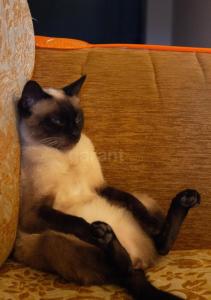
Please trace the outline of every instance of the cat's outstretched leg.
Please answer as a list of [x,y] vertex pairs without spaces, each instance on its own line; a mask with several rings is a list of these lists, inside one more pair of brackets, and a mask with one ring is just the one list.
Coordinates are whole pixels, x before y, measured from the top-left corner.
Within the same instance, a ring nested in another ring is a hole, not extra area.
[[147,300],[151,299],[162,300],[177,300],[181,299],[181,298],[160,290],[155,287],[148,281],[146,276],[143,270],[136,270],[132,268],[132,263],[129,256],[125,250],[121,245],[117,239],[111,227],[107,224],[103,222],[98,221],[91,224],[94,230],[94,233],[99,243],[101,243],[102,247],[105,247],[105,253],[107,253],[108,260],[115,268],[116,272],[116,276],[113,277],[113,282],[120,285],[128,290],[133,297],[134,300]]
[[44,222],[45,228],[43,229],[49,229],[68,234],[72,234],[79,238],[80,239],[91,244],[96,244],[96,240],[93,234],[93,229],[91,225],[85,220],[83,218],[67,214],[53,208],[53,207],[46,205],[41,205],[38,209],[37,216],[38,214],[38,218]]
[[105,254],[102,250],[77,238],[73,235],[69,235],[53,231],[48,230],[44,232],[36,234],[31,234],[19,232],[17,237],[13,255],[16,260],[36,269],[53,272],[58,274],[68,281],[73,281],[79,284],[102,284],[111,282],[114,274],[113,268],[110,263]]
[[164,291],[160,290],[152,285],[147,279],[145,274],[143,270],[131,270],[133,271],[129,272],[128,277],[125,277],[123,286],[128,290],[135,300],[183,300],[179,297]]
[[[14,251],[14,257],[19,261],[34,268],[46,271],[55,272],[68,281],[73,281],[81,285],[99,284],[97,285],[112,283],[118,284],[127,289],[130,293],[134,300],[147,300],[151,299],[162,300],[179,300],[180,298],[159,290],[150,284],[142,270],[134,270],[130,269],[126,272],[121,273],[121,270],[118,270],[117,266],[113,264],[102,249],[99,248],[82,241],[74,236],[46,230],[45,232],[38,234],[31,234],[19,232],[17,238]],[[113,238],[105,224],[100,222],[94,225],[96,232],[100,232],[99,236],[102,244],[112,243]]]
[[150,212],[142,202],[132,194],[122,191],[113,187],[106,186],[102,188],[98,191],[100,195],[106,198],[110,202],[114,205],[124,207],[132,213],[135,219],[139,222],[142,227],[151,237],[155,242],[156,247],[159,253],[164,255],[168,253],[176,239],[178,235],[181,226],[190,208],[197,206],[200,202],[200,196],[198,192],[194,190],[188,189],[181,192],[173,199],[169,210],[166,219],[162,214],[158,213],[154,213]]
[[121,270],[121,273],[124,274],[128,271],[130,265],[131,267],[131,262],[128,254],[124,248],[121,245],[113,231],[111,227],[107,224],[103,222],[98,221],[90,224],[83,219],[78,217],[66,214],[55,209],[49,206],[43,205],[39,208],[38,213],[39,217],[46,222],[46,228],[49,229],[68,234],[72,234],[79,238],[79,239],[83,241],[101,248],[109,260],[111,260],[118,270]]
[[99,195],[105,198],[113,205],[114,205],[125,208],[129,211],[130,211],[133,216],[145,231],[148,235],[153,237],[155,234],[159,233],[162,227],[163,223],[163,216],[159,213],[151,213],[147,208],[141,201],[141,199],[139,199],[135,196],[134,195],[129,193],[110,186],[105,186],[98,190]]
[[[146,300],[150,299],[175,300],[180,298],[159,290],[149,284],[143,270],[133,270],[131,261],[128,254],[118,241],[114,233],[109,225],[103,222],[98,221],[91,224],[84,222],[83,219],[67,215],[52,208],[43,206],[40,210],[40,216],[48,223],[48,227],[54,230],[69,233],[66,235],[50,231],[46,231],[40,234],[21,234],[16,244],[15,255],[16,259],[36,268],[48,271],[53,271],[58,273],[67,280],[74,280],[81,284],[92,284],[115,283],[127,288],[135,300]],[[80,239],[70,235],[70,231],[80,234]],[[87,239],[91,242],[88,244],[82,239]],[[99,246],[90,245],[92,243]],[[82,231],[80,233],[76,230]]]
[[178,235],[181,226],[190,208],[198,206],[200,203],[200,194],[196,191],[191,189],[187,189],[177,194],[173,199],[169,209],[163,226],[159,234],[154,238],[156,247],[159,254],[164,255],[168,253],[172,247]]
[[122,247],[111,227],[106,223],[100,221],[96,221],[91,224],[91,225],[93,229],[93,234],[96,239],[97,239],[98,245],[99,246],[104,250],[105,250],[105,253],[109,259],[116,267],[120,275],[125,276],[132,268],[132,263],[130,258],[126,250]]

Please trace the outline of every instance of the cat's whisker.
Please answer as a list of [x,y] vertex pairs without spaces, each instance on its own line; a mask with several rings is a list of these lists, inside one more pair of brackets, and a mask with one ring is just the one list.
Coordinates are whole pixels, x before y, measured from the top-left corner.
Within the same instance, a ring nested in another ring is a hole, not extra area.
[[41,143],[46,145],[50,147],[55,147],[59,148],[63,146],[63,144],[61,138],[59,137],[53,136],[55,137],[50,137],[40,140]]
[[39,141],[43,144],[50,146],[56,146],[58,142],[58,137],[50,137],[42,139]]
[[55,138],[57,137],[49,137],[39,140],[42,142],[47,142],[53,140],[57,139]]
[[57,142],[51,142],[44,145],[51,146],[56,146],[57,144]]

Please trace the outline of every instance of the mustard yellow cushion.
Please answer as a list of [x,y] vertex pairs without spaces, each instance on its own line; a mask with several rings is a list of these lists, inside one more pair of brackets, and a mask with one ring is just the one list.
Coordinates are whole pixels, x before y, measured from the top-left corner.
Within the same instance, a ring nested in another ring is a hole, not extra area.
[[27,1],[19,0],[6,0],[0,2],[0,11],[1,15],[0,30],[0,266],[6,258],[11,250],[15,236],[18,212],[18,201],[19,161],[19,150],[16,127],[16,123],[14,111],[14,99],[19,96],[25,82],[31,77],[34,61],[34,41],[31,17],[28,8]]
[[[89,300],[127,300],[131,299],[123,289],[110,285],[99,287],[95,286],[87,287],[82,287],[62,281],[61,279],[54,275],[36,271],[12,261],[8,261],[0,270],[0,300],[8,299],[13,300],[17,299],[34,300],[40,299],[69,300],[84,299]],[[148,273],[151,281],[156,286],[170,292],[181,296],[185,299],[198,300],[207,300],[211,299],[211,250],[192,250],[190,251],[174,251],[168,256],[164,258],[154,267]]]

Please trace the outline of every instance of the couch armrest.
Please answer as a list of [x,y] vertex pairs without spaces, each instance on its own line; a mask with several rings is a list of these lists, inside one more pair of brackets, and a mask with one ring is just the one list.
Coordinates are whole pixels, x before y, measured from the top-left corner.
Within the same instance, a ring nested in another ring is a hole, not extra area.
[[27,1],[13,0],[11,1],[0,1],[1,18],[0,29],[0,82],[0,122],[0,265],[8,256],[12,248],[15,237],[18,217],[19,191],[19,146],[14,109],[14,99],[20,96],[24,84],[31,76],[34,59],[34,38],[31,18],[27,4]]

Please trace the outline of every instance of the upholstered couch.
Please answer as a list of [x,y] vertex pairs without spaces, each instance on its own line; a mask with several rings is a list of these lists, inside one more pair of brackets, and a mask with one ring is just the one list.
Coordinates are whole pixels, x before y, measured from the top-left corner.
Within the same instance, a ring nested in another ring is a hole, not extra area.
[[0,3],[2,18],[0,37],[1,43],[0,87],[1,91],[0,106],[0,278],[0,300],[75,299],[131,299],[124,290],[114,286],[93,287],[82,287],[67,283],[54,275],[38,272],[13,261],[12,257],[8,258],[14,243],[18,219],[20,155],[14,108],[14,100],[18,98],[24,84],[31,76],[45,86],[60,87],[76,79],[82,74],[87,74],[87,80],[81,93],[81,101],[86,117],[85,130],[94,142],[108,182],[129,191],[146,192],[158,200],[165,211],[168,207],[170,200],[179,190],[189,187],[197,188],[203,197],[201,206],[192,210],[185,223],[173,251],[147,272],[154,285],[189,299],[211,300],[211,245],[211,71],[211,49],[198,49],[188,48],[130,45],[91,45],[81,41],[36,37],[36,53],[34,65],[34,39],[30,14],[25,1],[17,0],[10,0]]

